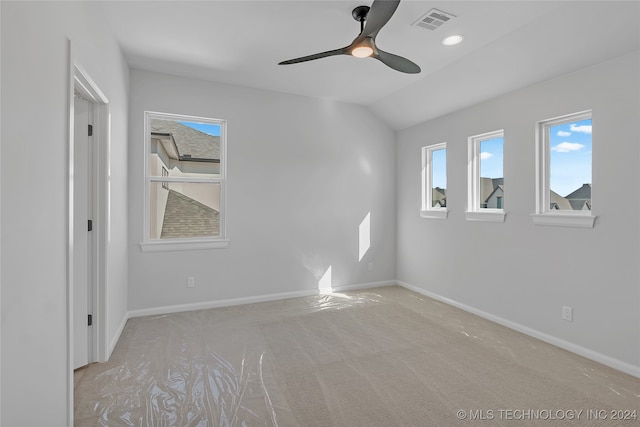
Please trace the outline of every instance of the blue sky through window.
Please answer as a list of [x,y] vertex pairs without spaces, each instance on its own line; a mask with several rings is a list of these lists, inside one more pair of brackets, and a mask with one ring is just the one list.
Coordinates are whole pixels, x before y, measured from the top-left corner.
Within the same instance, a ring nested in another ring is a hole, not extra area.
[[503,178],[503,155],[504,137],[497,137],[480,142],[480,177],[487,178]]
[[446,149],[440,149],[438,150],[432,151],[432,188],[438,187],[446,190]]
[[201,123],[181,121],[179,123],[183,124],[183,125],[191,127],[204,133],[214,136],[220,136],[220,125],[215,124]]
[[587,119],[581,121],[553,126],[549,127],[550,163],[550,189],[564,197],[578,189],[584,184],[591,184],[592,180],[592,119]]

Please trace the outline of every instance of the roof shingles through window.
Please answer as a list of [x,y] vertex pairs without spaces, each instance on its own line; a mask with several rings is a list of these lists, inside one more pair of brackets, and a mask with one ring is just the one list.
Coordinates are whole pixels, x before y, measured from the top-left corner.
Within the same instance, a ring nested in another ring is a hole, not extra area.
[[218,211],[205,205],[174,190],[169,190],[161,234],[161,239],[172,238],[207,237],[219,235],[219,226],[220,220]]

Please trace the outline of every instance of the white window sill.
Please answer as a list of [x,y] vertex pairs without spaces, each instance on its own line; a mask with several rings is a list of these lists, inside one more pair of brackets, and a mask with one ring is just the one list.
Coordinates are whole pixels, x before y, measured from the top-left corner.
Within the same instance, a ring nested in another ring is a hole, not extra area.
[[157,252],[172,251],[193,250],[226,248],[229,244],[229,240],[217,239],[219,240],[198,240],[191,239],[183,241],[177,240],[153,241],[149,241],[140,243],[141,252]]
[[421,217],[425,218],[446,219],[448,215],[448,210],[446,209],[430,209],[428,210],[421,210],[420,213]]
[[556,226],[586,228],[593,228],[596,217],[591,215],[571,214],[546,213],[542,214],[532,214],[531,217],[535,225]]
[[506,214],[503,209],[484,209],[477,211],[469,211],[465,212],[465,216],[466,220],[470,221],[493,222],[504,222]]

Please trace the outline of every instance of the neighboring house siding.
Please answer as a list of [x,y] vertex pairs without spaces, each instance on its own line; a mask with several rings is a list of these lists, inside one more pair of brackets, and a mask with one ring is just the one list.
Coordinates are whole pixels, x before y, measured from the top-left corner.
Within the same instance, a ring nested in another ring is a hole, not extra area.
[[[150,232],[151,238],[156,238],[161,234],[162,228],[162,219],[164,216],[167,198],[167,193],[166,189],[159,185],[151,185],[149,190],[150,192]],[[169,160],[167,153],[157,139],[152,138],[151,143],[152,152],[149,161],[150,174],[153,176],[162,176],[162,169],[167,167]]]
[[436,187],[432,189],[432,203],[433,207],[446,207],[446,190],[438,187]]
[[550,210],[573,210],[572,206],[567,199],[561,196],[557,193],[551,190],[550,193]]
[[501,204],[504,197],[504,193],[503,186],[499,185],[491,194],[486,201],[486,207],[490,209],[502,209],[503,207]]
[[[480,208],[492,208],[494,209],[502,207],[498,207],[497,197],[504,197],[504,178],[494,178],[480,177],[479,183],[480,189]],[[500,193],[494,195],[498,189],[500,187]]]

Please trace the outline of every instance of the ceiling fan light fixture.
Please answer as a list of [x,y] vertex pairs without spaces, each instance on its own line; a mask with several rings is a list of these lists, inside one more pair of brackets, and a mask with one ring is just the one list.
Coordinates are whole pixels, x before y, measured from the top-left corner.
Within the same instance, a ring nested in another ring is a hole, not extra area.
[[459,34],[455,34],[447,37],[442,40],[442,44],[446,46],[453,46],[458,44],[462,42],[464,38],[463,36]]
[[364,58],[372,56],[374,52],[374,47],[373,42],[371,38],[367,37],[360,43],[351,50],[351,55],[358,58]]
[[373,54],[373,50],[370,46],[362,45],[354,48],[351,53],[353,57],[362,58],[369,57]]

